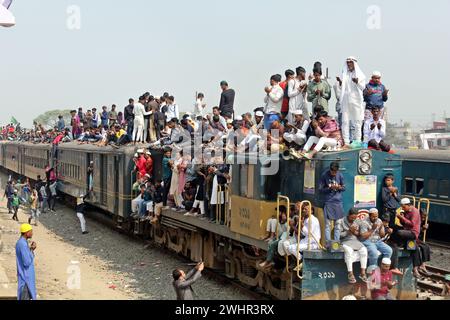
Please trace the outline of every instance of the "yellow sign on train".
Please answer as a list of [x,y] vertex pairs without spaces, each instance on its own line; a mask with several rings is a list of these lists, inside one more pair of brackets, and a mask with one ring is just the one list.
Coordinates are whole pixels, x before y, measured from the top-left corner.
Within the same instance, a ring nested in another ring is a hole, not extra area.
[[231,199],[232,206],[231,207],[231,221],[230,230],[237,233],[247,236],[251,238],[260,240],[264,238],[266,234],[266,228],[268,219],[276,216],[276,203],[256,200],[246,198],[237,196],[232,196]]

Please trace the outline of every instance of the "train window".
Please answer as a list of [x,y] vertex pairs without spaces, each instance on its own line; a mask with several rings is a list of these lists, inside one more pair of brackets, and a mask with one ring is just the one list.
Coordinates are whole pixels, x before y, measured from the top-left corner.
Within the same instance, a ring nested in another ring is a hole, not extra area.
[[437,196],[438,192],[438,181],[435,179],[430,179],[428,182],[428,194],[431,196]]
[[439,186],[439,196],[440,198],[444,198],[448,199],[449,197],[449,180],[441,180]]
[[413,179],[411,178],[406,177],[404,180],[404,189],[406,194],[413,194]]
[[415,190],[415,194],[418,195],[423,195],[424,187],[424,179],[420,178],[416,178]]

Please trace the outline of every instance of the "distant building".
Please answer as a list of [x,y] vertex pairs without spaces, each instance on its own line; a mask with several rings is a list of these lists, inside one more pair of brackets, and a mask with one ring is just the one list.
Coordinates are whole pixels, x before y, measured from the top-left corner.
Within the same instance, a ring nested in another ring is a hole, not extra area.
[[388,138],[385,140],[390,144],[391,144],[393,148],[401,149],[414,148],[418,147],[417,137],[419,132],[415,131],[411,126],[407,124],[389,124],[387,130],[388,130],[387,134]]
[[446,118],[444,122],[433,122],[433,128],[426,130],[421,134],[420,133],[420,138],[423,149],[433,149],[450,150],[450,118]]

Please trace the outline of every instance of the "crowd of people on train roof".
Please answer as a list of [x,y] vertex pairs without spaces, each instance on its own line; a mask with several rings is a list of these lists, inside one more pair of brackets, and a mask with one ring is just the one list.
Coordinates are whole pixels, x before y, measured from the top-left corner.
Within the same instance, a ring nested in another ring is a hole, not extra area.
[[[264,103],[261,107],[255,108],[253,114],[249,112],[237,116],[234,105],[235,93],[225,80],[220,83],[222,91],[219,105],[211,109],[207,107],[204,94],[198,94],[192,111],[181,116],[179,107],[174,96],[166,92],[161,96],[151,95],[148,91],[136,100],[130,98],[122,113],[114,104],[109,110],[105,105],[98,111],[96,107],[85,111],[81,107],[70,112],[70,123],[65,123],[64,115],[60,115],[54,128],[46,129],[37,122],[32,130],[21,129],[19,125],[10,124],[1,129],[1,139],[58,144],[62,142],[77,141],[81,144],[92,143],[101,146],[110,145],[114,147],[138,143],[150,143],[154,146],[162,145],[166,146],[191,141],[200,136],[200,142],[215,147],[221,147],[229,150],[278,152],[289,148],[293,157],[310,159],[321,150],[336,150],[365,147],[390,152],[390,146],[383,141],[386,135],[385,108],[389,90],[381,83],[381,74],[378,70],[373,72],[370,80],[366,78],[354,57],[349,57],[345,61],[342,73],[332,86],[323,74],[322,65],[319,61],[313,64],[312,72],[307,76],[306,68],[298,67],[294,70],[286,70],[284,79],[278,74],[271,76],[269,85],[264,88]],[[333,90],[337,101],[336,106],[337,117],[333,118],[329,114],[329,103]],[[261,133],[263,129],[269,132],[265,135]]]

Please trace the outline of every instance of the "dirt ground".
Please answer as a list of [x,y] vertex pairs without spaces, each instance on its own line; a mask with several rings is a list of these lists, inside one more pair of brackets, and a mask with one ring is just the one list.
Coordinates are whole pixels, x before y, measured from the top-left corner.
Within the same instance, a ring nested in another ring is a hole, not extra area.
[[[114,300],[145,299],[164,300],[176,298],[172,283],[172,270],[179,267],[186,271],[192,267],[189,262],[154,245],[120,234],[86,215],[88,234],[82,236],[79,221],[74,210],[61,204],[56,204],[56,213],[42,213],[38,226],[34,228],[33,240],[38,244],[35,253],[36,283],[39,300]],[[6,207],[6,199],[0,199],[0,235],[3,245],[0,249],[0,270],[2,267],[15,291],[17,287],[15,245],[19,237],[19,225],[26,222],[29,216],[25,210],[19,210],[19,222],[14,222]],[[248,300],[250,297],[230,284],[219,282],[205,274],[193,285],[197,299],[216,300]],[[79,287],[76,280],[80,279]],[[0,189],[1,196],[4,191]]]
[[[75,299],[86,299],[90,300],[101,299],[109,300],[120,299],[134,299],[139,297],[122,287],[112,287],[118,278],[124,276],[119,273],[111,272],[102,260],[92,255],[85,255],[82,249],[64,241],[41,224],[34,228],[33,240],[38,244],[35,253],[35,260],[37,291],[40,299],[60,300]],[[1,200],[0,205],[0,223],[2,235],[3,249],[0,255],[1,263],[14,288],[17,289],[16,278],[15,243],[19,237],[19,223],[12,220],[6,208],[6,200]],[[20,223],[27,222],[28,216],[19,211]],[[78,270],[80,270],[80,283],[77,279]]]

